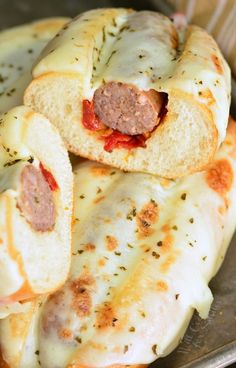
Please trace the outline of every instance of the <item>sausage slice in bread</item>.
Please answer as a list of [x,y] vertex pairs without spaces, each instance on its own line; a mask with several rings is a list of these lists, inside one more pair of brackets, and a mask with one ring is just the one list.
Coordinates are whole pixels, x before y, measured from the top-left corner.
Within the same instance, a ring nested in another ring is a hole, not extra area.
[[138,12],[126,9],[99,9],[83,13],[66,25],[45,49],[41,55],[33,71],[33,80],[26,91],[24,100],[27,105],[44,114],[59,128],[69,150],[76,154],[129,171],[138,171],[155,174],[169,178],[180,177],[202,169],[211,161],[217,149],[225,136],[230,104],[230,70],[213,38],[199,27],[193,26],[178,29],[169,18],[156,12],[144,11]]
[[[220,267],[236,225],[236,127],[235,122],[231,121],[228,130],[228,134],[215,159],[205,172],[196,173],[175,182],[143,174],[124,173],[109,167],[92,162],[86,162],[75,167],[74,212],[72,250],[72,263],[69,278],[65,285],[45,301],[40,310],[40,318],[36,313],[12,316],[0,323],[0,342],[4,359],[9,363],[10,368],[34,368],[35,353],[44,368],[123,367],[150,363],[173,350],[183,335],[195,308],[202,317],[206,318],[213,298],[208,283]],[[14,346],[14,335],[17,331],[11,326],[22,326],[19,321],[28,317],[30,322],[25,328],[25,332],[18,345]],[[32,346],[24,343],[25,340],[31,342]]]
[[11,304],[15,312],[19,306],[13,304],[25,300],[37,295],[54,291],[64,283],[67,277],[70,265],[71,249],[70,245],[71,235],[72,189],[72,171],[67,152],[58,133],[45,117],[23,106],[15,108],[0,116],[0,258],[0,316],[2,317],[11,312]]

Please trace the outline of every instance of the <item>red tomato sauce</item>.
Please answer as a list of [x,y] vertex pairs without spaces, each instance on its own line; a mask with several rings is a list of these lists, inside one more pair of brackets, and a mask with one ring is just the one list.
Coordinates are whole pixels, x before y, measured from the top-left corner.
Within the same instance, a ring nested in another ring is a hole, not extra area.
[[[131,136],[120,132],[116,130],[113,130],[112,133],[107,136],[102,136],[105,142],[104,145],[104,150],[108,152],[112,152],[116,148],[124,148],[129,150],[133,148],[142,147],[146,147],[145,142],[147,138],[143,135],[137,135]],[[83,112],[82,123],[85,128],[92,131],[99,131],[105,129],[105,125],[101,122],[94,112],[94,108],[93,101],[83,100]]]
[[39,167],[43,175],[49,186],[51,190],[51,191],[55,191],[60,188],[59,187],[55,179],[51,173],[52,172],[50,172],[43,166],[41,162],[40,161]]

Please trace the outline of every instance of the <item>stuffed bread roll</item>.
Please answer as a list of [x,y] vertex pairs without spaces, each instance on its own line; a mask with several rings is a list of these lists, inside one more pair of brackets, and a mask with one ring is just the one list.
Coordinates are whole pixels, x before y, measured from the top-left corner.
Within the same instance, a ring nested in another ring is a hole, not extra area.
[[[72,244],[72,264],[68,281],[60,290],[50,296],[40,310],[37,319],[34,313],[11,316],[0,323],[0,342],[4,358],[11,368],[35,368],[35,352],[43,368],[67,368],[129,366],[140,364],[148,364],[173,350],[183,336],[195,308],[202,317],[206,318],[213,298],[208,283],[221,264],[236,225],[236,157],[235,153],[236,137],[236,125],[231,121],[225,142],[220,149],[215,159],[205,172],[197,173],[177,181],[160,180],[146,174],[126,174],[114,169],[91,162],[86,162],[75,168],[74,213]],[[27,315],[32,324],[30,328],[25,325],[25,333],[17,333],[16,327]],[[14,345],[14,336],[23,336],[17,346]],[[31,341],[32,347],[24,341]]]
[[70,243],[71,239],[72,184],[72,171],[67,152],[59,135],[55,129],[45,117],[23,106],[14,108],[0,117],[0,246],[0,318],[13,311],[17,311],[19,306],[13,303],[31,298],[36,295],[51,292],[58,288],[65,282],[70,266],[71,247]]
[[21,105],[23,101],[23,92],[31,80],[31,69],[33,64],[41,51],[50,40],[54,37],[57,32],[70,18],[59,18],[49,18],[34,22],[21,26],[14,27],[0,32],[0,46],[1,50],[0,57],[0,113],[8,110],[15,106]]
[[44,114],[59,128],[69,150],[76,154],[129,171],[138,171],[156,174],[169,178],[179,177],[204,168],[211,160],[225,136],[228,119],[230,99],[230,71],[215,41],[203,30],[195,26],[190,26],[180,30],[174,26],[170,19],[156,12],[144,11],[136,12],[129,9],[97,9],[82,14],[65,26],[43,52],[33,71],[33,80],[26,91],[24,100],[27,105]]

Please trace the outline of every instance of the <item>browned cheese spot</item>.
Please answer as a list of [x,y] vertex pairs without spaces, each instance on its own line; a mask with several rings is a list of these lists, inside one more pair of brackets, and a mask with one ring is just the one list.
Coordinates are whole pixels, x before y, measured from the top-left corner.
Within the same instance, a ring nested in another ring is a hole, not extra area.
[[212,105],[212,104],[216,103],[216,101],[212,93],[208,87],[207,89],[200,91],[199,94],[200,97],[207,100],[208,105]]
[[151,201],[145,205],[144,206],[141,211],[137,214],[136,219],[139,235],[143,236],[145,237],[150,235],[153,231],[151,227],[157,221],[158,217],[158,206],[155,201]]
[[114,236],[108,235],[106,237],[106,246],[109,251],[113,251],[114,250],[118,247],[118,243],[117,239]]
[[95,281],[91,274],[85,273],[86,274],[82,275],[77,279],[71,282],[70,288],[73,294],[71,307],[76,313],[80,318],[88,316],[90,313],[92,305],[91,292],[91,286],[95,286]]
[[85,244],[84,248],[86,251],[93,252],[95,251],[96,247],[95,245],[91,243],[86,243],[88,244]]
[[169,233],[171,229],[171,228],[169,224],[165,224],[161,227],[161,231],[165,233]]
[[106,263],[106,259],[103,258],[98,260],[98,264],[100,267],[104,267]]
[[235,161],[236,157],[236,123],[230,116],[229,121],[229,122],[227,130],[227,134],[223,144],[229,152],[230,155]]
[[100,203],[104,198],[105,200],[105,196],[101,196],[99,197],[95,199],[94,199],[93,203],[95,204]]
[[64,340],[71,340],[73,337],[73,332],[71,330],[64,328],[60,330],[59,333],[59,337],[63,339]]
[[233,182],[233,170],[230,163],[227,159],[221,159],[216,161],[215,161],[213,165],[209,168],[206,174],[206,177],[207,183],[211,189],[217,192],[220,196],[224,197],[229,190],[231,189]]
[[169,224],[164,224],[161,229],[161,231],[165,234],[163,239],[160,251],[163,252],[170,252],[170,251],[172,248],[174,240],[173,235],[171,233],[171,228]]
[[91,171],[94,177],[95,176],[108,176],[110,174],[111,170],[111,168],[107,166],[93,166],[91,169]]
[[168,290],[168,286],[166,282],[162,281],[158,281],[157,284],[157,291],[159,291],[163,292]]
[[216,69],[219,74],[223,74],[223,69],[220,61],[217,55],[213,54],[212,53],[211,58],[212,60]]
[[177,257],[177,254],[173,254],[175,253],[168,255],[165,261],[160,265],[160,269],[162,273],[167,273],[171,267],[175,262]]
[[17,205],[20,210],[27,221],[32,227],[35,230],[44,232],[53,230],[55,225],[56,217],[56,212],[55,205],[52,192],[47,182],[41,172],[41,171],[36,168],[32,165],[26,165],[22,171],[21,176],[21,191],[19,196]]
[[55,310],[59,309],[64,297],[64,292],[62,291],[57,291],[56,293],[52,294],[49,298],[47,303],[45,307],[41,322],[42,324],[42,330],[45,335],[49,335],[51,331],[55,330],[58,332],[61,330],[62,326],[57,314],[55,314]]
[[103,329],[109,327],[114,327],[117,320],[114,314],[114,311],[111,303],[109,302],[104,302],[97,310],[97,314],[96,327],[100,329]]

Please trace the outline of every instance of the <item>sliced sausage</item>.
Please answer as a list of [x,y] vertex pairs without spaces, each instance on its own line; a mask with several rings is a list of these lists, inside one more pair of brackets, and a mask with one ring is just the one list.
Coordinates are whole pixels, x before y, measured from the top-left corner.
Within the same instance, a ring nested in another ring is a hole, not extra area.
[[125,84],[118,82],[110,82],[97,89],[94,94],[94,112],[105,125],[124,134],[135,135],[150,132],[157,126],[160,120],[159,115],[165,102],[165,95],[154,90],[144,91],[140,91],[136,86]]
[[53,196],[52,192],[49,185],[43,175],[41,171],[32,165],[28,165],[24,167],[21,173],[21,190],[18,201],[18,206],[21,211],[23,215],[30,224],[34,230],[43,232],[52,230],[55,224],[56,212]]

